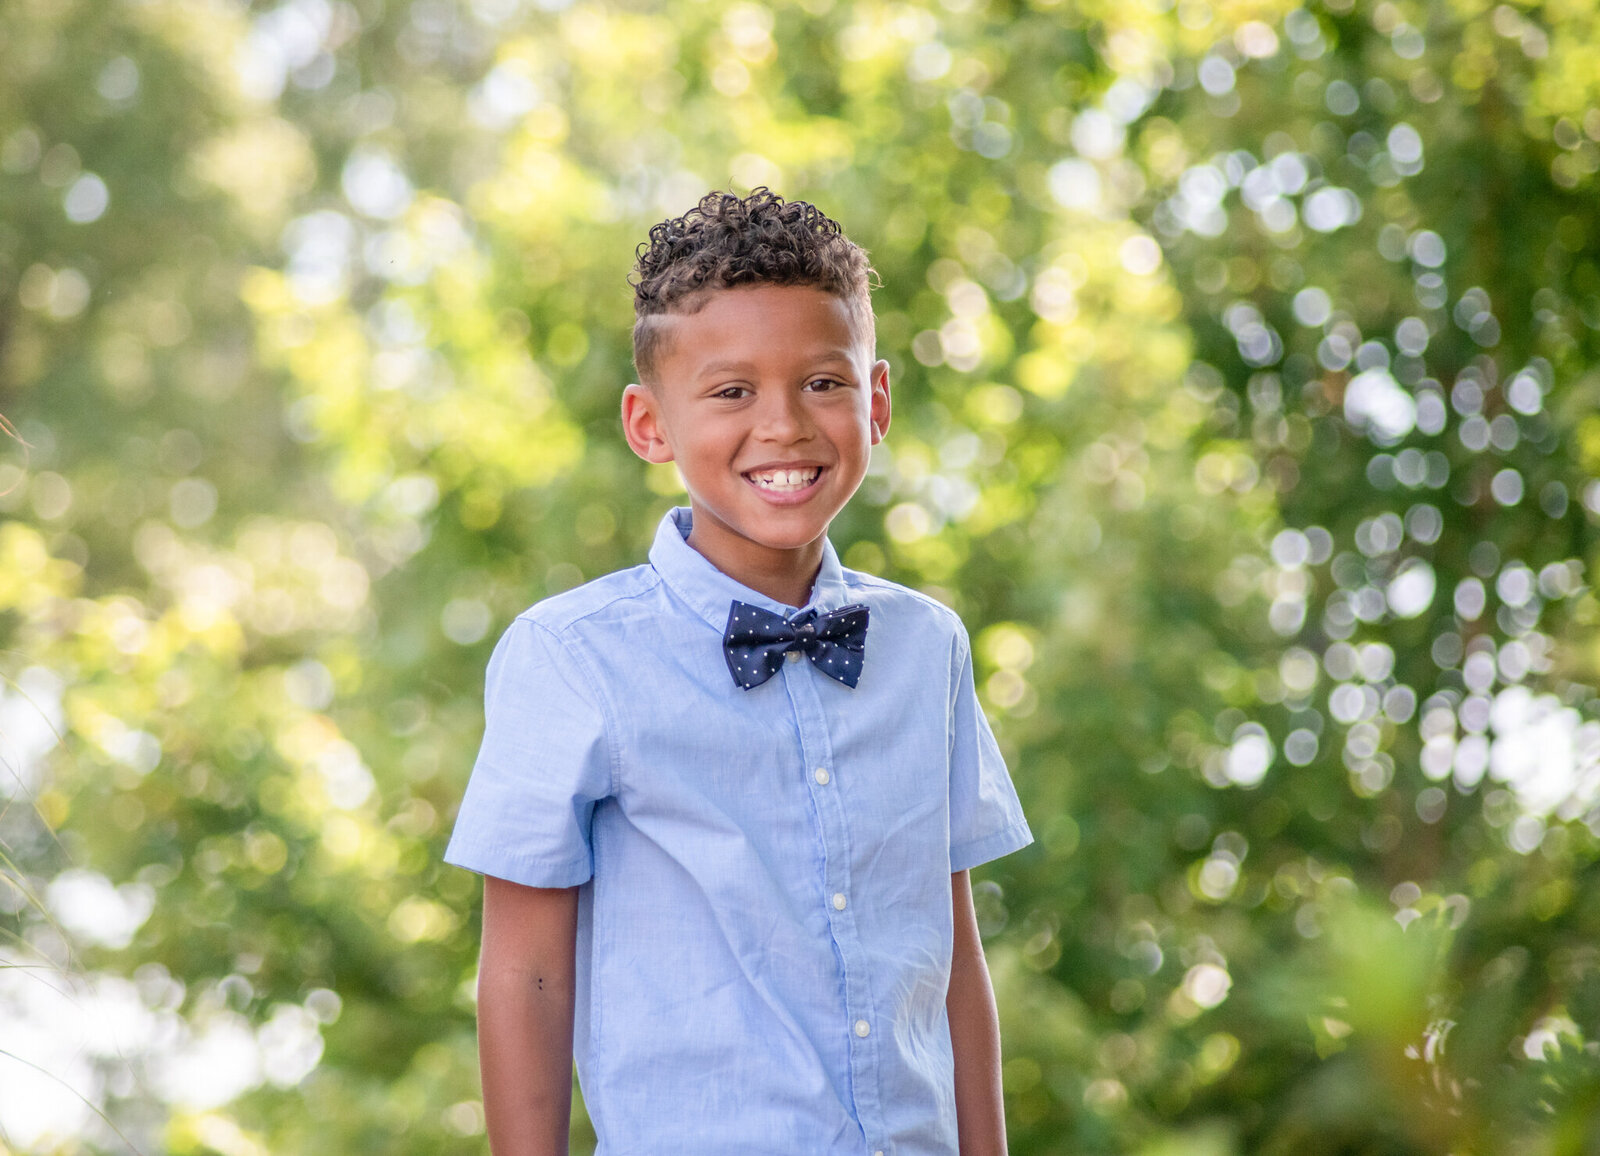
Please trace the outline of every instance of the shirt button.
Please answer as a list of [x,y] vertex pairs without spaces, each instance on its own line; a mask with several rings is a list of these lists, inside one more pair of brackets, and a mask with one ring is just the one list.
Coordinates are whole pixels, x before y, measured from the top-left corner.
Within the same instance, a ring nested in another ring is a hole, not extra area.
[[835,893],[832,898],[832,904],[836,910],[844,910],[847,904],[847,897],[842,893]]
[[827,769],[823,767],[817,767],[814,773],[815,781],[820,785],[826,785],[830,780],[830,775]]
[[858,1037],[866,1038],[870,1032],[870,1025],[865,1019],[859,1019],[855,1022],[854,1029]]
[[884,1156],[884,1151],[880,1149],[874,1151],[873,1156]]
[[788,662],[797,662],[801,657],[801,652],[795,650],[791,650],[786,653],[785,657]]

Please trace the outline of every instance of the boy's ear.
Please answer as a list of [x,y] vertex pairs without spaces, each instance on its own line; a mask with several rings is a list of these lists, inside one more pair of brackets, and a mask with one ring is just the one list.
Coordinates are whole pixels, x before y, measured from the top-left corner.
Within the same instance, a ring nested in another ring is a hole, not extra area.
[[871,432],[871,444],[876,445],[882,441],[888,430],[892,414],[889,377],[890,373],[889,361],[880,360],[873,365],[869,375],[870,387],[869,416]]
[[664,435],[659,409],[659,400],[650,389],[634,382],[625,388],[621,402],[621,415],[624,434],[631,449],[643,460],[653,463],[665,463],[673,460],[673,453]]

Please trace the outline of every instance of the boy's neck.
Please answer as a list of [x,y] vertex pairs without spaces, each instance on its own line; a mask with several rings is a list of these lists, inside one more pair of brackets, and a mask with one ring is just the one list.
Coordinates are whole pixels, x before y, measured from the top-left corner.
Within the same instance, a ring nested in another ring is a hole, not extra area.
[[713,529],[702,530],[702,519],[695,519],[686,543],[730,578],[784,605],[799,608],[809,601],[823,559],[825,538],[819,538],[796,549],[772,549],[741,539],[724,537]]

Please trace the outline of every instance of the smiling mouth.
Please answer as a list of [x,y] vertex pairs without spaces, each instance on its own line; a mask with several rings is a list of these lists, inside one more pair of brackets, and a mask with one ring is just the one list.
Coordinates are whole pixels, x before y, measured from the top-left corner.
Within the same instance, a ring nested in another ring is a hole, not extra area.
[[822,472],[821,467],[809,467],[798,469],[781,469],[749,472],[744,475],[758,488],[775,493],[793,493],[806,489],[816,481]]

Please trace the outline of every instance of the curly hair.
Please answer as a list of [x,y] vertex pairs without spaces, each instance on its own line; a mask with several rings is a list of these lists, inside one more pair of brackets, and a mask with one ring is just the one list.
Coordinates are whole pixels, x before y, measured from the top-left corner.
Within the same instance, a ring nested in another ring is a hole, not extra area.
[[641,380],[647,384],[653,379],[665,328],[655,320],[665,314],[696,312],[704,303],[706,291],[764,284],[814,287],[840,297],[848,307],[857,335],[873,347],[874,329],[870,295],[876,276],[864,250],[844,236],[841,226],[807,201],[785,200],[765,187],[757,187],[746,197],[719,191],[709,193],[683,215],[652,226],[648,241],[639,245],[632,283],[635,292],[634,361]]

